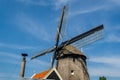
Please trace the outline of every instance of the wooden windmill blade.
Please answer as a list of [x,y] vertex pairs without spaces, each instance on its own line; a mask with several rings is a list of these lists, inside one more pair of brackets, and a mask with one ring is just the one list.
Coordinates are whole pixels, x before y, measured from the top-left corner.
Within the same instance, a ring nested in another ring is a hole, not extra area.
[[81,39],[71,44],[72,45],[78,48],[81,48],[82,47],[90,44],[97,41],[97,40],[102,39],[103,35],[103,30],[99,30],[101,31],[98,31],[92,34]]
[[46,50],[39,52],[39,53],[32,56],[31,60],[41,56],[52,52],[54,51],[54,47],[53,47],[51,48],[50,48]]
[[[89,44],[101,38],[102,34],[102,30],[104,29],[103,25],[101,25],[97,27],[92,29],[77,36],[72,38],[71,39],[66,41],[61,44],[59,48],[65,47],[63,46],[66,45],[66,46],[72,44],[74,45],[76,43],[79,44],[80,40],[82,43],[82,41],[87,40],[86,43],[81,44],[83,45],[79,45],[81,47],[85,45]],[[87,41],[88,41],[88,42],[87,43]],[[90,43],[90,41],[91,41],[91,42]],[[77,42],[78,42],[78,43],[77,43]]]
[[69,8],[68,4],[67,6],[66,4],[64,11],[64,15],[62,25],[60,35],[60,39],[63,39],[65,35],[67,24],[68,17],[69,13],[68,14]]
[[66,18],[65,17],[67,13],[68,8],[66,7],[68,6],[64,6],[62,10],[62,14],[60,20],[59,27],[58,25],[58,30],[56,36],[56,42],[55,47],[50,48],[40,52],[34,55],[33,55],[31,59],[35,59],[36,58],[44,55],[50,53],[54,51],[53,58],[52,59],[52,63],[51,64],[53,65],[56,54],[59,42],[60,36],[61,35],[63,35],[65,27]]
[[68,13],[68,6],[67,5],[63,7],[61,16],[60,20],[57,31],[56,36],[56,41],[57,41],[60,42],[58,41],[60,37],[62,38],[64,36],[65,32],[66,24]]
[[55,59],[56,59],[57,51],[59,43],[60,37],[60,35],[63,29],[64,31],[64,28],[62,27],[66,27],[62,25],[66,25],[64,24],[66,11],[67,9],[65,5],[62,10],[62,14],[60,20],[60,21],[56,35],[56,42],[54,50],[54,52],[51,63],[51,67],[53,67]]

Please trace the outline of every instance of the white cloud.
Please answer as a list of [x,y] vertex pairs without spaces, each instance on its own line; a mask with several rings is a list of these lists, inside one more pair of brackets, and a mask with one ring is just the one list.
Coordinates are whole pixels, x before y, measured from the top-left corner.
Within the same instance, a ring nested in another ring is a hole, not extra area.
[[29,46],[20,45],[12,44],[0,43],[0,47],[8,48],[15,49],[35,49],[35,47]]
[[[7,65],[12,64],[13,65],[13,67],[16,67],[16,65],[19,65],[20,66],[21,65],[22,57],[21,55],[15,54],[14,53],[8,53],[8,52],[0,52],[0,58],[1,58],[0,63],[3,63]],[[40,69],[40,70],[43,69],[47,67],[48,68],[50,66],[50,63],[49,62],[46,62],[41,60],[35,59],[35,60],[30,60],[30,58],[28,57],[26,59],[27,62],[26,62],[26,66],[27,68],[26,68],[27,70],[33,70],[34,69],[34,70],[39,70]],[[38,66],[41,66],[41,67],[38,67]],[[2,66],[4,66],[3,64]],[[1,57],[2,57],[2,58]]]
[[[30,34],[37,38],[42,39],[40,40],[50,41],[51,39],[51,35],[48,33],[47,32],[45,28],[44,30],[44,26],[42,24],[38,23],[36,23],[38,22],[28,16],[24,14],[20,14],[16,16],[16,20],[17,22],[16,23],[17,27],[18,25],[21,30]],[[41,25],[42,25],[42,26],[41,27]]]
[[[105,10],[109,10],[113,7],[115,7],[108,2],[103,3],[105,4],[97,5],[91,5],[90,3],[88,7],[84,7],[84,5],[82,9],[81,8],[75,11],[73,11],[69,14],[72,16],[75,16],[81,14],[85,14],[94,12],[102,10],[102,12]],[[101,2],[102,2],[102,1],[101,0]]]
[[0,73],[0,80],[7,80],[9,79],[13,80],[17,80],[18,78],[18,76],[14,74],[14,75],[10,73]]
[[93,67],[95,68],[90,68],[88,69],[91,76],[101,76],[114,77],[120,77],[120,70],[119,72],[120,69],[116,68],[118,69],[114,68],[104,67],[105,68],[100,67],[102,68]]
[[28,67],[38,67],[40,64],[43,68],[43,66],[47,66],[51,65],[47,62],[36,59],[34,60],[30,60],[29,58],[29,65],[32,65]]
[[3,61],[3,59],[1,59],[0,63],[3,63],[7,65],[12,64],[14,68],[16,65],[20,65],[21,63],[20,59],[9,58],[9,59],[5,57]]
[[105,39],[105,42],[120,42],[120,37],[116,34],[117,35],[113,34],[109,34]]
[[20,59],[21,56],[19,55],[7,52],[0,52],[0,55],[3,56],[16,59]]
[[[104,37],[104,41],[106,42],[119,43],[120,41],[120,35],[119,30],[120,32],[120,28],[119,24],[116,24],[116,21],[114,24],[114,18],[113,20],[112,18],[113,21],[111,22],[106,21],[104,26],[105,28],[104,32],[105,36]],[[114,13],[113,15],[115,16]]]
[[103,6],[99,6],[99,7],[90,8],[88,9],[75,11],[70,14],[72,16],[82,14],[94,12],[105,8]]
[[16,65],[20,65],[21,62],[19,60],[21,59],[21,55],[16,54],[7,52],[0,52],[0,55],[1,59],[0,63],[5,63],[6,65],[11,64]]
[[110,57],[108,56],[106,57],[94,57],[89,59],[90,62],[102,63],[106,63],[105,64],[113,67],[117,67],[120,68],[120,62],[119,64],[120,58],[119,59],[120,56],[116,57],[112,56],[114,57]]
[[30,5],[28,4],[34,5],[43,6],[47,6],[49,4],[44,0],[17,0],[15,1],[21,2],[25,4],[27,4]]
[[57,7],[61,6],[62,5],[69,4],[67,3],[71,2],[71,0],[56,0],[55,5]]
[[29,59],[31,58],[27,58],[27,62],[26,67],[27,74],[30,74],[31,76],[35,73],[39,73],[44,70],[48,69],[50,67],[50,63],[45,61],[36,59],[32,60]]
[[[116,9],[116,5],[112,3],[120,4],[120,0],[106,0],[106,1],[100,1],[99,5],[97,2],[95,5],[93,5],[94,3],[92,4],[90,3],[87,5],[88,7],[86,7],[86,5],[85,6],[82,6],[82,9],[81,6],[79,6],[80,8],[78,8],[78,10],[75,11],[73,10],[70,14],[71,16],[79,15],[79,14],[86,14],[86,13],[91,13],[96,11],[99,11],[102,10],[102,13],[103,11],[112,10],[114,9],[115,10]],[[81,3],[84,3],[84,1],[83,2],[81,1]],[[85,0],[86,2],[87,0]],[[97,6],[96,4],[98,4]],[[79,1],[80,2],[80,1]],[[81,10],[80,10],[81,9]]]
[[[116,77],[120,77],[120,70],[119,72],[120,68],[120,62],[119,64],[120,58],[119,59],[120,56],[115,57],[117,56],[114,57],[113,55],[113,57],[109,56],[106,57],[96,57],[90,58],[89,62],[90,60],[90,62],[94,62],[95,65],[97,63],[102,65],[100,67],[100,65],[98,66],[94,66],[96,65],[89,67],[88,69],[91,76],[103,76]],[[106,64],[104,65],[103,66],[102,64]]]
[[120,5],[120,0],[108,0],[116,4]]
[[15,1],[20,2],[26,5],[31,5],[44,6],[52,6],[56,8],[54,9],[58,9],[62,6],[74,1],[70,0],[17,0]]

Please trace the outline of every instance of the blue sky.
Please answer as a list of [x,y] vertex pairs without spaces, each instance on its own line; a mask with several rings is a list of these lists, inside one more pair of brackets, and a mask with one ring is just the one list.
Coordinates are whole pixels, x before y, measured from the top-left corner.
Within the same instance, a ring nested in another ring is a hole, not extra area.
[[110,80],[120,80],[120,0],[87,0],[0,0],[0,78],[3,80],[3,79],[8,80],[10,76],[12,78],[17,78],[19,75],[20,71],[20,67],[22,58],[21,57],[21,53],[28,53],[29,57],[27,59],[26,72],[25,76],[30,77],[35,73],[48,69],[50,66],[50,62],[52,54],[49,54],[36,59],[32,61],[30,59],[32,55],[39,52],[52,46],[54,46],[55,42],[56,31],[58,26],[60,14],[61,14],[61,9],[64,4],[69,4],[69,8],[67,24],[65,35],[64,39],[60,41],[63,41],[90,29],[99,25],[104,24],[105,29],[104,30],[104,38],[97,42],[86,46],[82,48],[82,52],[85,53],[88,58],[87,61],[88,65],[88,69],[90,76],[91,80],[98,80],[99,76],[105,76]]

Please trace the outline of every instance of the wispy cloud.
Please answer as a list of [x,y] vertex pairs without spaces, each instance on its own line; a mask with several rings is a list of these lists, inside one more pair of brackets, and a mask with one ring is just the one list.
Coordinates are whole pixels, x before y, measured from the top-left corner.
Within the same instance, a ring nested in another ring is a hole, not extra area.
[[13,44],[1,43],[0,42],[0,47],[5,48],[18,49],[37,49],[35,47],[22,45]]
[[3,56],[16,59],[20,59],[21,55],[20,57],[19,55],[7,52],[0,52],[0,55]]
[[111,68],[107,67],[101,68],[103,67],[96,68],[98,67],[92,67],[94,68],[89,68],[89,72],[91,76],[100,76],[113,77],[120,77],[120,73],[118,68]]
[[117,43],[115,42],[119,43],[120,41],[120,32],[119,34],[120,27],[118,26],[113,27],[110,25],[109,25],[104,28],[106,28],[105,31],[106,33],[104,34],[106,34],[104,38],[104,41],[107,42],[112,42]]
[[30,5],[28,6],[32,5],[39,6],[52,6],[56,9],[58,9],[62,6],[74,1],[70,0],[17,0],[15,1],[20,2],[26,5]]
[[20,65],[21,64],[20,59],[21,58],[17,59],[12,58],[8,57],[10,58],[5,57],[4,59],[1,59],[0,63],[3,63],[9,66],[10,65],[12,64],[14,68],[16,65]]
[[31,58],[27,58],[26,70],[28,74],[31,74],[31,76],[35,73],[39,73],[44,70],[48,69],[50,67],[50,63],[43,60],[37,60],[39,59],[31,60],[29,59]]
[[105,39],[105,42],[120,42],[120,36],[118,35],[113,34],[109,34]]
[[103,76],[116,77],[120,77],[120,71],[119,73],[120,66],[120,62],[119,64],[120,59],[119,56],[115,57],[117,56],[113,57],[112,57],[106,56],[108,57],[94,57],[89,60],[91,62],[98,63],[102,65],[103,64],[108,65],[106,66],[96,66],[98,67],[94,66],[89,67],[89,69],[88,69],[90,73],[91,76],[101,76],[105,75]]
[[16,20],[17,22],[16,23],[18,24],[16,24],[21,30],[30,34],[37,38],[42,39],[40,40],[50,41],[51,40],[51,36],[48,32],[47,34],[46,28],[45,30],[44,27],[42,24],[36,22],[39,22],[37,21],[36,21],[28,16],[22,13],[23,14],[19,14],[16,16]]
[[115,6],[111,4],[110,5],[109,1],[107,2],[106,0],[104,4],[94,5],[89,4],[89,6],[87,7],[81,6],[84,8],[80,8],[76,10],[73,10],[70,14],[70,16],[75,16],[81,14],[85,14],[92,13],[98,11],[103,11],[101,12],[108,10],[109,10],[113,7]]
[[[6,52],[0,52],[0,57],[2,57],[2,60],[1,58],[0,63],[5,63],[7,65],[12,64],[14,68],[17,64],[18,65],[20,66],[21,64],[22,56],[17,54]],[[36,59],[34,60],[30,60],[30,57],[25,58],[27,59],[27,64],[26,65],[28,69],[26,70],[32,69],[39,70],[37,69],[43,69],[47,67],[49,67],[50,64],[51,63],[47,62],[40,60]],[[39,68],[38,67],[38,66],[42,66]]]
[[[92,5],[95,3],[93,1],[93,4],[91,4],[91,3],[87,5],[89,7],[86,7],[86,4],[84,7],[83,5],[81,9],[81,5],[80,7],[79,5],[80,9],[79,7],[77,10],[71,10],[73,11],[69,14],[72,16],[78,15],[81,14],[85,14],[94,12],[102,10],[101,11],[103,12],[109,10],[111,10],[116,9],[116,5],[115,4],[119,4],[120,4],[120,1],[118,0],[109,0],[103,1],[103,0],[99,2],[101,3],[97,3],[98,5],[95,4],[96,5]],[[85,0],[86,2],[88,1],[86,0]],[[112,3],[116,3],[114,4]],[[77,0],[77,1],[78,1],[79,0]],[[81,2],[82,4],[82,1]],[[83,0],[83,2],[84,2],[84,1]]]
[[32,68],[33,68],[37,67],[38,69],[39,64],[42,68],[44,66],[48,67],[50,64],[50,63],[36,59],[34,60],[30,60],[30,58],[28,58],[29,63],[27,64],[29,65],[31,65],[27,67]]
[[71,2],[74,2],[71,0],[55,0],[54,4],[56,8],[57,9],[61,8],[59,7],[65,5]]
[[71,16],[75,16],[76,15],[89,13],[94,12],[100,10],[104,8],[103,6],[98,6],[100,7],[96,7],[83,10],[78,10],[71,13],[70,14]]
[[47,6],[48,4],[48,2],[44,0],[15,0],[17,1],[28,5],[32,5],[43,6]]
[[114,67],[119,67],[120,69],[120,62],[119,64],[120,58],[119,59],[120,56],[116,57],[96,57],[90,58],[90,60],[88,61],[92,62],[101,63],[105,63],[107,65]]
[[116,4],[120,5],[120,0],[107,0],[110,1]]
[[10,64],[16,65],[20,65],[21,62],[18,61],[21,59],[21,56],[17,54],[6,52],[0,52],[0,56],[2,57],[0,63],[3,62],[1,63],[6,63],[7,65]]
[[17,80],[18,79],[18,75],[15,75],[14,73],[14,75],[10,73],[2,73],[4,72],[0,73],[0,79],[3,80],[9,80],[7,79]]

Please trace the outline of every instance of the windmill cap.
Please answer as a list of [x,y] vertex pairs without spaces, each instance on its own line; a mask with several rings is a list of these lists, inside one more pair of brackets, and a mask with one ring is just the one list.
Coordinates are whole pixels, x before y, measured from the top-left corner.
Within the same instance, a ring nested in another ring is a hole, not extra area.
[[66,53],[66,52],[63,54],[71,54],[69,53],[75,54],[86,57],[85,54],[83,54],[80,50],[75,47],[71,45],[69,45],[65,47],[65,50],[70,51]]

